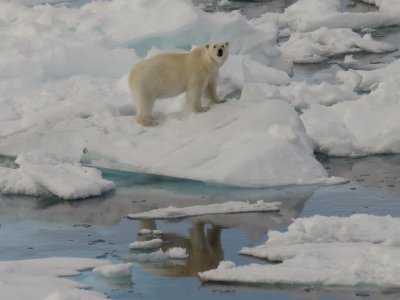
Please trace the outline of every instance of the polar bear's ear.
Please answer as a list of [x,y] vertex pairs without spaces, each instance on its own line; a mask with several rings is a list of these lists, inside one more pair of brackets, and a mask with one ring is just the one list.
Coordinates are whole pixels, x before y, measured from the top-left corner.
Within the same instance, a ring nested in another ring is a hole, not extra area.
[[209,44],[206,44],[205,46],[208,50],[209,48]]

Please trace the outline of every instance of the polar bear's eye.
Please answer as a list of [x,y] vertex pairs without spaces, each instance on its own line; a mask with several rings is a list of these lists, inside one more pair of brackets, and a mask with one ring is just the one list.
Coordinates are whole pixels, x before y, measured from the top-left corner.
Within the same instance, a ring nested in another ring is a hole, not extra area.
[[214,45],[213,48],[216,48],[216,45]]

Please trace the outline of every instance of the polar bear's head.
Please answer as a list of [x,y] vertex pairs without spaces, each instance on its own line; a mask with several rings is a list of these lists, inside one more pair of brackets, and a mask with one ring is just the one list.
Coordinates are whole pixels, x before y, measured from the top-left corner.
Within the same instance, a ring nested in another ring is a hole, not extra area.
[[220,65],[221,65],[227,60],[229,52],[229,42],[218,42],[216,43],[212,43],[205,46],[208,52],[213,59],[215,61]]

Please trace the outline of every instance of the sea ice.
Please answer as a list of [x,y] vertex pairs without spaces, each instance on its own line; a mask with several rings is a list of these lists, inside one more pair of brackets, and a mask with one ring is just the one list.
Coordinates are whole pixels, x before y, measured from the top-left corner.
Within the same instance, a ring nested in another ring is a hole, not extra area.
[[32,152],[25,154],[18,155],[16,162],[19,166],[19,169],[4,168],[0,167],[0,172],[3,176],[0,179],[0,192],[10,194],[23,194],[36,196],[46,194],[53,194],[64,199],[71,199],[84,198],[92,196],[98,196],[105,192],[114,188],[115,186],[113,182],[105,180],[101,177],[101,172],[96,169],[85,167],[77,163],[71,163],[58,160],[49,154],[32,151]]
[[342,87],[347,87],[351,90],[372,90],[369,94],[361,95],[358,100],[339,103],[329,107],[316,104],[311,106],[302,116],[308,134],[314,142],[316,150],[330,155],[341,156],[355,156],[371,154],[400,153],[400,141],[398,134],[400,126],[396,112],[400,109],[398,84],[400,77],[395,70],[399,63],[396,61],[384,68],[372,71],[353,71],[341,72],[338,76],[347,82]]
[[166,252],[169,258],[176,259],[184,259],[188,258],[188,255],[185,248],[177,247],[172,247],[174,248],[169,248]]
[[136,219],[158,219],[181,218],[195,216],[217,214],[243,213],[254,212],[279,212],[280,202],[265,203],[262,199],[254,203],[235,201],[230,201],[223,203],[178,208],[172,206],[135,214],[129,214],[127,218]]
[[94,273],[107,278],[115,278],[120,277],[131,276],[133,264],[131,263],[126,263],[122,264],[113,264],[101,266],[94,268],[93,271]]
[[[150,51],[182,51],[215,40],[230,40],[231,55],[221,72],[220,96],[239,95],[241,89],[250,83],[288,84],[292,65],[283,56],[277,45],[277,18],[265,18],[256,26],[237,12],[209,14],[193,6],[189,0],[174,0],[165,4],[162,0],[128,2],[121,0],[102,2],[95,1],[79,7],[71,8],[61,6],[39,5],[33,8],[13,2],[0,2],[0,16],[2,44],[0,54],[4,59],[0,62],[0,140],[0,154],[18,157],[22,167],[16,170],[7,170],[7,183],[4,178],[0,184],[3,191],[19,191],[36,195],[48,190],[59,197],[76,198],[98,195],[114,186],[103,179],[97,171],[83,167],[80,163],[96,167],[104,167],[164,175],[246,187],[261,187],[278,185],[336,183],[315,159],[311,143],[297,114],[289,104],[261,95],[231,99],[227,103],[213,107],[205,114],[193,114],[186,111],[184,97],[156,102],[155,114],[161,125],[155,128],[143,128],[132,122],[135,108],[127,87],[126,75],[133,64],[147,56]],[[55,156],[58,162],[50,164],[44,160],[31,163],[23,158],[33,150]],[[67,182],[64,190],[60,184],[66,177],[59,175],[67,171],[69,176],[81,179]],[[10,179],[17,176],[22,179],[19,185],[9,186]],[[168,15],[169,10],[185,17],[172,20]]]
[[[400,11],[391,11],[381,9],[380,11],[363,13],[344,12],[340,12],[341,2],[340,0],[326,0],[322,1],[318,0],[299,0],[287,8],[286,8],[284,13],[279,17],[279,23],[282,28],[289,27],[292,31],[307,32],[313,31],[323,27],[332,28],[349,28],[351,29],[376,28],[385,26],[400,25]],[[394,7],[398,7],[397,3]]]
[[91,259],[69,258],[46,258],[42,259],[36,259],[12,261],[0,261],[1,297],[5,299],[22,300],[30,299],[35,300],[99,300],[106,299],[106,296],[94,291],[87,290],[85,285],[72,281],[64,276],[72,276],[80,274],[79,270],[103,266],[110,263],[109,261]]
[[225,262],[216,269],[198,274],[202,280],[243,283],[274,284],[292,284],[326,286],[362,286],[369,285],[387,287],[399,287],[400,265],[395,258],[399,254],[400,236],[397,229],[400,223],[399,218],[364,215],[354,215],[350,217],[328,217],[318,216],[296,219],[286,232],[270,231],[266,244],[252,248],[243,248],[240,253],[279,262],[278,264],[252,264],[245,266],[237,266]]
[[383,53],[396,51],[398,49],[390,44],[373,40],[370,34],[366,34],[362,37],[358,34],[347,28],[330,29],[323,27],[314,31],[305,33],[296,32],[291,35],[288,41],[282,44],[281,49],[285,56],[286,57],[296,63],[317,63],[325,60],[332,56],[340,54],[359,52],[361,51],[375,53]]
[[162,244],[162,240],[158,238],[157,238],[155,239],[154,239],[146,241],[136,241],[129,244],[129,248],[131,249],[140,250],[145,250],[159,248]]

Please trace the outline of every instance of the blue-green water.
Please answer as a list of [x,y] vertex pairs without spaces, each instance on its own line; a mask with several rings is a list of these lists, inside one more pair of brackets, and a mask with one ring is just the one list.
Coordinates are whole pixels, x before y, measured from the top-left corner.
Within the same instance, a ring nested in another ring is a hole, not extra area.
[[[265,242],[267,229],[285,230],[294,218],[310,216],[317,214],[347,216],[355,213],[400,216],[400,195],[397,186],[398,170],[392,166],[400,159],[399,155],[356,159],[325,159],[324,164],[335,175],[346,175],[355,181],[343,185],[324,187],[293,187],[262,189],[240,189],[209,185],[199,182],[140,175],[131,173],[104,170],[104,177],[117,183],[116,191],[102,197],[76,201],[65,201],[16,196],[0,196],[0,260],[6,260],[60,256],[104,258],[117,262],[131,261],[128,243],[141,238],[136,235],[141,228],[162,229],[163,250],[173,247],[182,247],[187,249],[190,258],[177,265],[167,261],[152,263],[141,263],[134,261],[133,277],[120,281],[103,281],[87,272],[75,278],[115,299],[180,299],[189,293],[191,299],[242,299],[246,296],[255,299],[358,299],[359,295],[368,295],[373,299],[397,299],[400,295],[397,291],[370,290],[366,287],[359,289],[319,289],[304,287],[273,286],[251,287],[202,284],[196,276],[198,272],[217,267],[220,260],[232,260],[238,265],[261,261],[237,254],[242,247],[258,245]],[[155,220],[139,221],[125,219],[126,214],[170,205],[183,206],[238,200],[259,200],[283,202],[281,213],[256,213],[197,217],[175,221]],[[382,180],[387,181],[387,187],[382,185]]]

